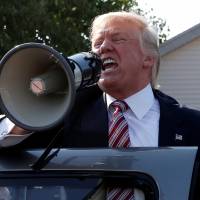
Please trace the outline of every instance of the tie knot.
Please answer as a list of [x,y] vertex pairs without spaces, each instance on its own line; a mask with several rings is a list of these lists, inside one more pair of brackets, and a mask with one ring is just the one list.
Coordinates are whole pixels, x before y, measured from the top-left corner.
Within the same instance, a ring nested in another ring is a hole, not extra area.
[[119,100],[115,100],[117,101],[112,102],[110,106],[111,111],[116,112],[124,112],[129,108],[126,102]]

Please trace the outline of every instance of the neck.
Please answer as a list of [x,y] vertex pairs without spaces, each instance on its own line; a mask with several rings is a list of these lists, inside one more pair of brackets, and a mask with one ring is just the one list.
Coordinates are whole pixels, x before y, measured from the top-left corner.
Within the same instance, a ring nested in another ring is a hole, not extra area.
[[119,100],[123,100],[129,97],[130,96],[135,94],[145,88],[149,83],[146,84],[140,87],[138,87],[134,89],[128,90],[127,88],[126,90],[124,89],[113,90],[113,89],[109,91],[110,90],[104,90],[104,92],[108,94],[114,98]]

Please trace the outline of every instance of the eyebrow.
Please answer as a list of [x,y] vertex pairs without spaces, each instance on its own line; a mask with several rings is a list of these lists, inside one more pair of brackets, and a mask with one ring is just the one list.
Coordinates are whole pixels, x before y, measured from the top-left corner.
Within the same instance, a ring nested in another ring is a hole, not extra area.
[[[118,32],[116,32],[118,31],[109,33],[112,37],[115,36],[113,37],[123,35],[127,35],[127,33],[122,31]],[[100,32],[96,34],[96,39],[102,38],[104,34],[104,32]]]
[[117,36],[126,35],[126,33],[124,32],[117,32],[115,33],[111,33],[112,36]]

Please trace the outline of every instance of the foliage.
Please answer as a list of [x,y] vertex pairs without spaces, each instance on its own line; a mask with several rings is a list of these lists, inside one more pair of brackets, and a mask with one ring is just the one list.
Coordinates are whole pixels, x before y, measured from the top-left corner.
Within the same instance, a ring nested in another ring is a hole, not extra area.
[[[137,8],[138,5],[136,0],[64,0],[2,0],[0,6],[0,50],[0,58],[12,47],[22,43],[31,42],[39,42],[47,44],[55,48],[66,55],[70,55],[76,52],[84,51],[88,51],[90,47],[90,44],[88,39],[90,23],[95,16],[109,11],[125,10],[129,10],[132,8]],[[161,22],[157,22],[160,25],[166,25]]]
[[168,27],[166,20],[163,19],[154,15],[153,13],[154,11],[152,7],[150,10],[146,10],[144,11],[139,8],[137,8],[137,12],[141,15],[145,16],[148,20],[152,27],[153,26],[155,30],[156,28],[157,34],[158,32],[159,43],[161,44],[165,41],[166,41],[170,31],[169,25]]

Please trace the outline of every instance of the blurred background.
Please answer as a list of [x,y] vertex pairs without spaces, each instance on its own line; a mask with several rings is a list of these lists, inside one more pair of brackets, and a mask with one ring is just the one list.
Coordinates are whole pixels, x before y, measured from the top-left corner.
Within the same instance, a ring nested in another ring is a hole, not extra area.
[[19,44],[30,42],[35,42],[44,43],[54,48],[65,55],[68,56],[78,52],[90,50],[90,43],[88,37],[91,22],[95,16],[110,11],[129,10],[133,10],[143,15],[147,16],[149,21],[154,25],[158,32],[161,43],[165,41],[170,31],[166,23],[166,21],[153,14],[153,9],[145,10],[141,9],[136,0],[27,0],[1,0],[0,9],[0,59],[10,49]]

